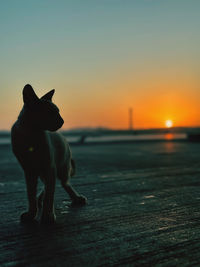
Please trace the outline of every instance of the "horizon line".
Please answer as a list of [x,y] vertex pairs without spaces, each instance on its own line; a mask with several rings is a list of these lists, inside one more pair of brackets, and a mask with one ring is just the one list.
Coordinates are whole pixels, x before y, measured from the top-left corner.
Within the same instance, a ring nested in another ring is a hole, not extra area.
[[[195,125],[197,126],[176,126],[168,128],[166,127],[157,127],[139,128],[135,128],[131,129],[127,128],[115,128],[100,126],[92,127],[88,126],[82,127],[62,128],[57,131],[69,131],[86,130],[100,130],[117,131],[132,131],[149,130],[166,130],[181,129],[185,128],[187,129],[192,128],[190,129],[200,128],[200,125]],[[9,132],[12,130],[10,129],[0,129],[0,132]]]

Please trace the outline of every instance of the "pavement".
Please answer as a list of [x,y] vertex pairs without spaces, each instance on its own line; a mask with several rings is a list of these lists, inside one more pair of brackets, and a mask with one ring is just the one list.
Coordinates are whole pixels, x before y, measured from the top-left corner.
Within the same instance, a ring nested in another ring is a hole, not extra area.
[[[22,224],[19,220],[20,214],[26,209],[27,203],[24,178],[22,170],[13,155],[9,145],[0,145],[0,266],[77,266],[200,266],[200,143],[178,142],[151,142],[127,144],[102,144],[73,146],[72,151],[77,167],[77,175],[71,181],[76,190],[88,198],[88,204],[83,207],[71,207],[68,195],[64,191],[58,182],[56,187],[55,202],[57,221],[55,225],[49,226],[43,226],[38,223],[31,225]],[[43,186],[40,182],[39,188]]]

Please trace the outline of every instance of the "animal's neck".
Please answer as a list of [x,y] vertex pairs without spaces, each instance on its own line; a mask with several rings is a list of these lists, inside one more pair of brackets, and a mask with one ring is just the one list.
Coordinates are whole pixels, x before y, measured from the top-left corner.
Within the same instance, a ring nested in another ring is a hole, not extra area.
[[37,126],[30,118],[24,109],[25,108],[23,108],[18,117],[17,124],[19,131],[27,135],[37,134],[41,134],[45,131],[41,129],[37,127]]

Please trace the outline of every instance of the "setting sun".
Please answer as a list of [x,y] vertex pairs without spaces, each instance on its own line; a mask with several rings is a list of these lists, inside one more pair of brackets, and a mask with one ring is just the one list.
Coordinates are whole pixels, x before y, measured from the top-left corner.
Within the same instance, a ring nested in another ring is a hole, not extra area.
[[165,125],[167,128],[171,128],[173,125],[173,124],[172,120],[166,120]]

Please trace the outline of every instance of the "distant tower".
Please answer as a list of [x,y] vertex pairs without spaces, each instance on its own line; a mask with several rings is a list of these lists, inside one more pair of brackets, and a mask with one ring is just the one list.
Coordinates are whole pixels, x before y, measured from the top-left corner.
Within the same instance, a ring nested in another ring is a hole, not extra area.
[[133,109],[131,108],[129,108],[129,130],[132,131],[133,129]]

